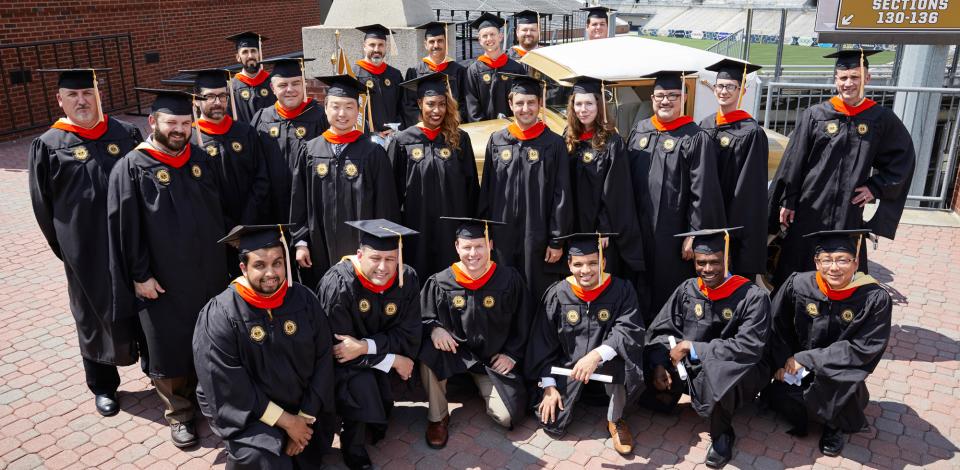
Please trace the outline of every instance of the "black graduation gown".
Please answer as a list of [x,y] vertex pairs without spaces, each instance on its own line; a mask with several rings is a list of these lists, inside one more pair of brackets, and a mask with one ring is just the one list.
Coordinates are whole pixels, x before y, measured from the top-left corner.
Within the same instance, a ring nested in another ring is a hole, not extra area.
[[393,167],[401,212],[401,224],[418,231],[419,235],[405,242],[405,262],[412,266],[420,276],[428,276],[441,271],[458,259],[451,237],[458,223],[439,219],[440,216],[463,217],[473,217],[479,191],[479,182],[474,154],[469,136],[465,131],[458,130],[460,135],[459,150],[446,146],[445,137],[440,133],[434,141],[429,140],[418,127],[413,126],[397,134],[388,149],[388,155]]
[[176,168],[162,163],[140,150],[132,150],[114,166],[110,176],[107,207],[107,222],[109,230],[111,278],[113,290],[115,318],[124,318],[132,313],[124,307],[135,300],[134,282],[144,282],[153,277],[166,292],[154,300],[138,300],[139,316],[149,354],[147,373],[154,378],[184,377],[193,374],[193,359],[190,346],[197,314],[210,298],[221,292],[227,281],[224,251],[216,248],[224,227],[215,172],[206,153],[191,143],[191,157],[182,167]]
[[[353,65],[353,70],[358,80],[366,86],[370,93],[372,116],[374,127],[370,132],[378,132],[385,129],[385,123],[399,123],[400,129],[404,129],[404,100],[406,96],[406,90],[399,85],[404,81],[401,71],[387,64],[386,70],[382,74],[376,75],[357,65]],[[365,127],[368,121],[365,119]]]
[[467,122],[474,122],[492,119],[496,119],[501,114],[507,117],[512,116],[507,97],[513,81],[501,73],[527,74],[522,65],[509,58],[505,64],[497,70],[480,61],[476,60],[468,66],[465,72],[464,98],[466,102],[467,116]]
[[630,175],[629,159],[624,142],[618,134],[611,134],[602,149],[594,149],[589,141],[579,142],[572,152],[568,152],[573,205],[575,214],[573,232],[579,233],[600,232],[620,233],[608,245],[612,250],[604,252],[608,263],[607,271],[622,275],[628,272],[644,272],[643,240],[633,195],[634,191]]
[[267,213],[269,223],[284,223],[289,221],[292,174],[299,150],[310,140],[319,136],[329,127],[322,103],[313,101],[299,116],[292,120],[281,119],[274,105],[264,108],[255,115],[251,124],[258,132],[270,182],[270,201]]
[[727,227],[742,227],[731,240],[730,262],[732,271],[751,279],[756,275],[766,273],[767,245],[767,208],[766,202],[767,182],[767,166],[769,151],[767,136],[756,120],[750,118],[718,126],[714,115],[701,120],[700,126],[713,138],[717,153],[717,168],[726,216]]
[[548,128],[535,138],[521,142],[505,128],[492,134],[486,148],[483,175],[478,204],[478,217],[501,221],[507,225],[489,227],[494,241],[494,260],[500,264],[515,267],[523,274],[533,297],[540,297],[550,284],[568,269],[563,260],[550,264],[543,261],[547,247],[561,248],[560,244],[550,240],[570,233],[573,226],[573,210],[565,143],[561,137]]
[[[508,409],[513,423],[519,423],[525,414],[526,396],[523,362],[526,344],[530,329],[532,308],[522,277],[515,269],[498,265],[490,278],[483,286],[475,290],[468,289],[457,283],[452,267],[431,276],[426,282],[421,293],[421,307],[423,322],[423,336],[419,356],[420,361],[425,364],[442,380],[468,371],[488,376]],[[448,331],[458,343],[456,354],[436,350],[430,337],[434,328],[439,326]],[[513,371],[503,376],[491,369],[492,357],[497,354],[504,354],[516,361]]]
[[322,135],[309,142],[300,149],[294,171],[290,220],[299,226],[305,226],[308,230],[298,239],[307,241],[313,265],[312,270],[317,279],[342,257],[356,252],[360,238],[359,232],[345,225],[345,221],[382,218],[397,222],[400,216],[391,166],[382,147],[374,142],[366,135],[347,145],[338,158],[334,154],[332,146]]
[[870,398],[864,381],[878,366],[889,340],[892,315],[892,302],[889,294],[878,284],[874,283],[860,287],[846,300],[831,301],[818,289],[814,271],[792,274],[772,298],[772,331],[766,361],[768,368],[767,381],[791,356],[813,374],[804,379],[802,396],[809,414],[845,432],[859,432],[867,423],[863,412]]
[[[893,239],[904,207],[915,166],[915,153],[911,137],[897,116],[891,110],[875,105],[851,118],[841,113],[829,101],[810,107],[801,114],[769,190],[769,233],[778,233],[780,207],[796,210],[795,219],[781,245],[780,259],[773,280],[775,285],[781,284],[791,273],[814,270],[814,243],[809,239],[803,239],[802,235],[823,230],[868,228],[876,235]],[[855,187],[866,185],[879,202],[876,213],[868,223],[863,220],[863,209],[850,203]],[[866,250],[864,245],[860,266],[867,272]]]
[[51,128],[33,141],[29,158],[29,188],[33,210],[38,224],[51,250],[64,264],[70,308],[75,320],[81,355],[86,359],[105,364],[128,365],[135,363],[138,357],[136,339],[138,327],[132,313],[136,307],[132,302],[116,306],[124,311],[126,319],[114,320],[112,294],[108,281],[110,274],[106,213],[108,177],[113,166],[142,140],[140,131],[130,124],[108,117],[106,133],[96,140],[88,140],[68,131]]
[[329,269],[321,280],[317,292],[323,311],[327,314],[332,334],[349,335],[359,340],[366,338],[375,341],[377,354],[364,355],[344,364],[335,363],[336,399],[338,414],[345,420],[385,424],[392,405],[392,397],[388,375],[373,367],[382,361],[388,353],[399,355],[414,359],[418,351],[422,332],[420,309],[420,287],[418,279],[412,268],[403,266],[404,286],[400,287],[397,279],[384,293],[377,294],[365,288],[357,277],[354,266],[350,259],[344,259]]
[[675,289],[685,280],[695,276],[692,262],[681,259],[682,238],[674,237],[675,234],[709,228],[726,227],[721,191],[717,175],[715,149],[707,134],[692,122],[671,131],[658,131],[649,118],[637,123],[630,136],[628,148],[630,155],[632,180],[643,233],[647,279],[652,302],[644,321],[649,323]]
[[[712,301],[700,291],[696,278],[686,280],[677,288],[646,331],[644,354],[645,375],[651,378],[655,366],[662,365],[669,371],[674,370],[669,355],[669,336],[674,336],[678,343],[684,340],[691,341],[699,360],[688,370],[691,375],[689,391],[694,410],[703,417],[709,417],[716,405],[747,376],[761,359],[769,335],[770,301],[765,291],[751,282],[745,283],[725,298]],[[742,399],[752,399],[749,392]]]
[[[465,79],[466,68],[458,62],[451,60],[442,72],[449,77],[449,83],[451,94],[458,103],[461,117],[461,122],[467,122],[466,105],[464,98]],[[405,125],[408,127],[413,126],[421,120],[421,113],[417,103],[417,97],[416,92],[410,90],[406,90],[404,102]],[[407,81],[433,73],[428,64],[421,60],[415,67],[408,68],[403,81]]]
[[258,134],[255,129],[245,122],[234,121],[230,129],[223,135],[201,133],[204,151],[210,158],[220,190],[220,200],[223,213],[225,233],[237,225],[249,225],[270,222],[265,215],[269,201],[270,184]]
[[201,408],[215,434],[225,440],[266,451],[278,456],[282,455],[287,435],[280,428],[268,426],[259,420],[271,401],[293,415],[301,413],[318,418],[310,447],[319,446],[310,453],[320,455],[331,444],[332,432],[321,435],[324,429],[332,429],[326,421],[335,413],[333,379],[332,338],[327,319],[315,296],[308,288],[296,283],[289,288],[280,307],[269,311],[251,306],[231,286],[209,301],[199,313],[192,343],[198,381],[197,396]]
[[564,376],[550,374],[551,367],[573,368],[577,361],[601,345],[607,345],[617,351],[617,357],[602,364],[595,373],[613,375],[614,383],[625,384],[628,404],[641,391],[643,382],[641,352],[643,344],[644,329],[634,288],[625,280],[613,276],[608,286],[593,302],[587,303],[577,297],[567,279],[554,283],[543,296],[534,315],[533,326],[527,346],[525,374],[533,380],[539,380],[544,377],[553,377],[562,396],[564,410],[560,410],[556,422],[546,426],[556,434],[563,432],[572,419],[574,407],[582,391],[583,383]]
[[270,78],[268,77],[265,81],[258,85],[252,87],[235,78],[232,79],[232,85],[234,93],[234,99],[237,109],[237,120],[247,123],[251,123],[255,114],[261,109],[272,106],[278,100],[270,87]]

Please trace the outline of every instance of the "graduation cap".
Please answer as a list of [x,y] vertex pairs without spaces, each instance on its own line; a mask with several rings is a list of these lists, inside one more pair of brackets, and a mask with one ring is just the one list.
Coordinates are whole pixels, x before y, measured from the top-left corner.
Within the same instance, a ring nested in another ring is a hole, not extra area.
[[415,29],[423,30],[425,38],[440,36],[447,36],[447,26],[452,25],[457,23],[452,23],[436,21],[432,21],[416,27]]
[[609,13],[617,11],[616,9],[600,6],[595,6],[591,7],[581,8],[580,11],[588,11],[588,22],[590,18],[605,19],[609,21]]
[[289,248],[284,231],[289,229],[294,224],[272,224],[270,225],[237,225],[225,236],[218,241],[218,243],[225,243],[235,248],[241,254],[247,253],[261,249],[279,246],[283,247],[286,269],[287,286],[292,286],[291,265],[288,255]]
[[400,86],[416,93],[418,99],[428,96],[446,96],[449,89],[449,76],[441,72],[434,72],[401,83]]
[[155,95],[156,98],[151,106],[151,111],[174,115],[192,115],[194,101],[203,100],[203,98],[188,92],[177,90],[147,88],[135,87],[135,90]]
[[77,90],[93,88],[95,92],[94,97],[96,104],[99,118],[98,123],[104,119],[96,72],[100,71],[103,72],[113,70],[109,68],[87,68],[85,69],[37,69],[36,71],[42,73],[58,73],[58,88]]
[[541,96],[544,84],[542,81],[525,74],[508,73],[504,72],[499,75],[510,77],[512,80],[510,92],[515,93]]
[[359,96],[362,90],[366,90],[365,86],[353,76],[346,74],[336,75],[313,77],[322,82],[328,86],[327,95],[331,96],[349,98],[359,100]]
[[368,220],[348,221],[344,223],[361,231],[360,245],[379,251],[387,251],[398,250],[398,270],[399,286],[403,288],[403,257],[402,236],[408,236],[417,235],[419,232],[390,221],[383,219],[372,219]]
[[373,24],[354,28],[364,33],[364,40],[373,38],[374,39],[386,40],[388,36],[392,34],[392,31],[388,28],[380,24]]
[[310,58],[275,58],[262,61],[261,64],[273,64],[271,75],[276,77],[287,78],[302,77],[304,74],[304,63],[315,59]]
[[664,70],[643,76],[646,78],[655,78],[654,87],[655,90],[677,89],[685,90],[684,79],[686,75],[691,75],[697,73],[694,71],[668,70]]
[[237,50],[251,47],[261,50],[262,42],[264,40],[269,39],[251,31],[246,31],[226,37],[227,40],[234,41]]
[[706,229],[677,234],[673,236],[683,238],[690,237],[694,237],[693,246],[693,252],[704,254],[723,253],[724,265],[724,272],[729,274],[729,249],[730,233],[742,229],[742,225],[737,227],[710,229]]
[[823,56],[825,58],[831,58],[836,59],[835,66],[835,70],[846,70],[855,69],[861,67],[869,67],[868,57],[881,52],[880,50],[870,49],[849,49],[834,52]]
[[531,10],[524,10],[513,15],[515,20],[516,24],[539,24],[539,20],[540,16],[538,12]]
[[594,233],[576,233],[554,238],[553,241],[569,241],[568,246],[568,256],[584,256],[599,253],[601,268],[601,273],[598,281],[598,285],[602,284],[604,280],[604,276],[605,264],[603,252],[602,239],[617,237],[619,233],[592,232]]
[[869,229],[850,229],[846,230],[829,230],[810,233],[802,236],[805,238],[813,238],[815,243],[815,255],[824,252],[832,253],[835,252],[846,252],[858,258],[863,237],[871,233]]
[[477,19],[473,20],[470,24],[473,29],[479,30],[490,27],[501,28],[505,25],[505,20],[488,12],[483,12]]

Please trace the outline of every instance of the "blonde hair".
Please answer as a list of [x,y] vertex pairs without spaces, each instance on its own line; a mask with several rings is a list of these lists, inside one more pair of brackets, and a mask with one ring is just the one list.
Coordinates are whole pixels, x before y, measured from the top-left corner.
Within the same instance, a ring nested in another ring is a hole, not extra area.
[[[572,152],[577,146],[581,134],[586,130],[584,125],[576,116],[574,109],[574,102],[576,94],[571,94],[569,98],[566,112],[567,122],[567,129],[564,137],[567,146],[568,152]],[[608,138],[613,131],[613,126],[609,123],[602,123],[604,109],[599,108],[606,105],[601,96],[595,93],[591,93],[594,97],[596,101],[598,110],[594,122],[594,134],[590,141],[592,147],[596,150],[598,150],[604,147]]]

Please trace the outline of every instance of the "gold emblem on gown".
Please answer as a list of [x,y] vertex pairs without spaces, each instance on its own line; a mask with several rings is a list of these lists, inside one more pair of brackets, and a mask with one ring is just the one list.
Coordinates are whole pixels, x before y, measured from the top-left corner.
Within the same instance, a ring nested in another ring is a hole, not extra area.
[[114,156],[118,155],[120,153],[120,149],[118,145],[117,144],[111,143],[112,144],[108,144],[107,149],[108,153]]
[[266,333],[263,327],[259,325],[254,325],[250,330],[250,338],[254,341],[258,343],[262,342],[266,335]]
[[170,183],[171,179],[170,173],[165,169],[159,169],[154,175],[161,184],[166,185]]
[[811,317],[815,317],[819,315],[817,304],[813,303],[808,303],[806,307],[807,314],[811,316]]
[[571,325],[575,324],[579,321],[580,317],[579,313],[575,310],[570,310],[566,313],[566,318],[567,320]]
[[387,316],[392,316],[396,314],[397,312],[397,306],[395,303],[391,302],[385,305],[384,312]]
[[483,304],[485,308],[490,308],[494,307],[495,303],[495,300],[493,296],[486,296],[483,300]]
[[609,320],[610,316],[610,314],[609,310],[605,309],[601,309],[598,313],[597,318],[601,321],[605,321]]
[[466,303],[466,299],[462,296],[458,295],[453,298],[452,304],[453,303],[454,308],[463,308]]
[[370,310],[371,306],[369,300],[365,299],[361,299],[359,302],[358,306],[360,311],[364,313],[368,312]]
[[86,161],[89,157],[89,152],[85,147],[81,146],[73,149],[73,155],[76,160],[81,162]]
[[283,324],[284,333],[290,336],[294,335],[297,331],[297,327],[296,323],[292,320],[286,320]]

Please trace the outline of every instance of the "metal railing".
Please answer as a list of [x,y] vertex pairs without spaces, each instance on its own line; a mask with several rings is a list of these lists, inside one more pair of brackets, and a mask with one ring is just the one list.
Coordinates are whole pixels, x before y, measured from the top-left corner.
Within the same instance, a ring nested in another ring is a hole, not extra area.
[[[0,46],[0,107],[3,117],[0,121],[0,137],[50,125],[60,113],[55,96],[56,88],[56,78],[54,74],[40,74],[35,70],[46,68],[111,68],[112,70],[98,74],[103,110],[108,112],[135,107],[138,112],[142,112],[139,98],[133,89],[138,83],[137,73],[131,34],[119,34],[4,45]],[[21,102],[26,106],[15,106]]]
[[[514,33],[515,27],[511,18],[514,12],[503,11],[453,10],[435,9],[437,21],[454,22],[452,39],[448,53],[456,60],[466,60],[475,58],[484,52],[477,42],[476,32],[471,28],[469,23],[485,12],[490,13],[508,20],[504,31],[505,41],[508,47],[515,43]],[[540,45],[545,46],[575,41],[582,40],[586,23],[587,12],[578,11],[571,13],[541,13],[540,18],[541,33],[540,38]]]
[[716,53],[730,57],[741,57],[743,48],[743,41],[744,29],[740,29],[715,43],[707,48],[707,51]]
[[[930,161],[926,167],[917,166],[915,173],[924,175],[922,188],[912,184],[907,199],[922,207],[948,209],[950,202],[948,198],[955,175],[960,127],[960,89],[945,88],[888,86],[866,86],[865,93],[867,97],[876,101],[878,105],[893,109],[898,100],[938,99],[940,104],[936,120],[936,127],[931,153],[927,159],[925,155],[918,155],[918,162]],[[763,111],[758,118],[764,127],[788,136],[795,128],[801,113],[809,107],[828,100],[836,94],[833,84],[770,82],[765,85],[760,107]]]

